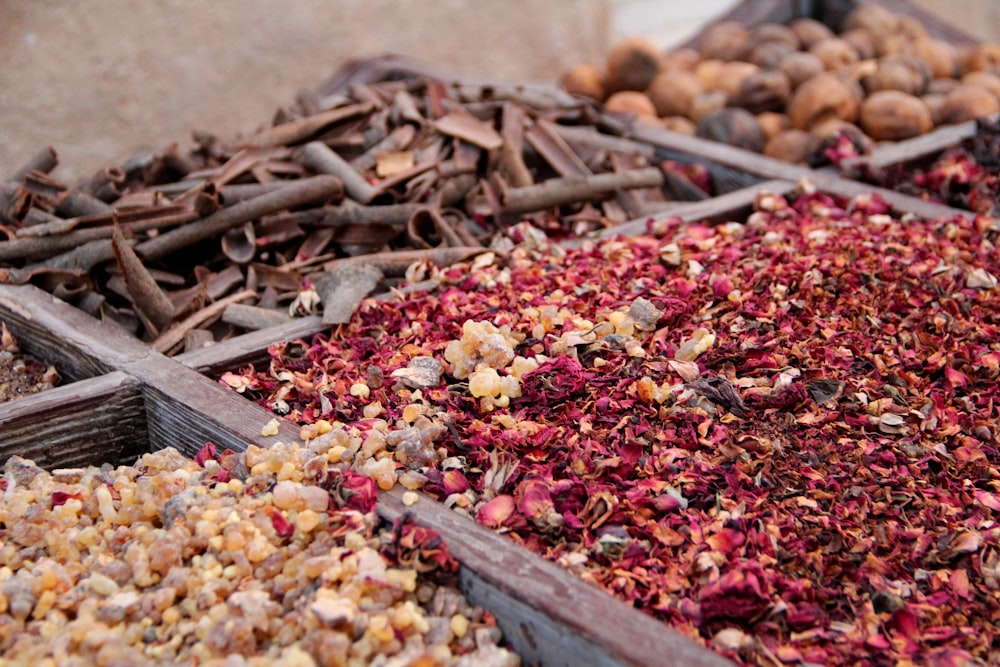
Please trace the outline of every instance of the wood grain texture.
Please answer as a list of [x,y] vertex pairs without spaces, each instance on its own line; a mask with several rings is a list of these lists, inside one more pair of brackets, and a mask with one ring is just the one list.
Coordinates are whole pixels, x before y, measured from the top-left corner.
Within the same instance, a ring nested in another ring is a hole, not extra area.
[[74,380],[96,376],[118,368],[132,359],[141,357],[149,353],[148,347],[115,324],[98,321],[80,310],[31,285],[0,285],[0,321],[4,321],[23,350],[49,363],[55,364],[63,377]]
[[831,171],[817,170],[784,162],[755,153],[713,141],[666,131],[649,125],[636,124],[624,129],[629,137],[643,141],[672,150],[704,156],[717,163],[738,170],[759,175],[768,179],[798,182],[802,180],[809,180],[820,190],[848,197],[874,193],[882,197],[899,213],[912,213],[920,217],[929,219],[957,217],[973,217],[970,212],[927,201],[911,196],[845,178]]
[[142,384],[126,373],[114,372],[102,376],[65,385],[16,400],[0,404],[0,462],[15,454],[30,459],[45,469],[104,464],[133,464],[139,455],[148,450],[148,445]]
[[[387,522],[412,512],[419,522],[438,531],[452,553],[469,571],[462,574],[463,592],[476,604],[482,604],[496,614],[506,637],[526,662],[557,666],[594,665],[683,665],[693,667],[723,667],[731,663],[630,606],[488,529],[426,497],[410,508],[402,503],[403,489],[398,487],[380,495],[378,512]],[[563,640],[575,638],[570,644]]]
[[224,372],[236,370],[250,364],[257,365],[269,363],[268,347],[274,344],[300,339],[310,340],[316,334],[328,331],[329,327],[322,324],[319,315],[302,318],[297,318],[290,322],[249,333],[216,343],[207,347],[177,355],[174,359],[202,374],[215,378]]

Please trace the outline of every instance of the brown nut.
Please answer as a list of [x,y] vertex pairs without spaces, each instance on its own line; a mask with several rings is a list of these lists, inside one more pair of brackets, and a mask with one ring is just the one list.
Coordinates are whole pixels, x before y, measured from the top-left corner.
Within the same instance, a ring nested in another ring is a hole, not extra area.
[[679,70],[692,71],[701,59],[699,52],[691,48],[679,48],[662,55],[660,61],[660,71],[672,70]]
[[928,93],[919,98],[924,102],[931,114],[931,118],[935,125],[940,125],[942,116],[943,104],[946,97],[944,93]]
[[769,42],[776,42],[785,44],[794,50],[798,50],[802,45],[798,36],[789,26],[778,23],[769,22],[757,25],[750,30],[749,37],[749,44],[754,45]]
[[696,125],[689,119],[682,116],[669,116],[660,119],[660,123],[663,128],[675,132],[691,136],[695,135],[696,131]]
[[794,90],[804,82],[821,73],[825,70],[825,66],[821,60],[813,54],[805,52],[792,53],[780,62],[779,67],[789,78],[790,84]]
[[749,43],[749,31],[740,23],[733,21],[722,21],[709,26],[704,32],[698,47],[703,59],[719,59],[727,61],[737,59],[743,55]]
[[741,148],[758,152],[762,151],[765,144],[764,135],[753,114],[743,109],[737,108],[725,108],[705,114],[698,122],[696,132],[697,136],[717,141]]
[[720,91],[706,91],[693,99],[687,113],[688,117],[697,124],[703,116],[711,112],[725,108],[728,98],[724,92]]
[[809,154],[812,138],[810,133],[800,130],[791,129],[780,133],[769,140],[766,145],[763,152],[766,156],[792,163],[806,163]]
[[606,83],[608,92],[615,92],[624,90],[641,91],[647,88],[658,71],[660,58],[659,48],[649,39],[642,37],[631,37],[624,40],[614,47],[608,57]]
[[809,51],[823,62],[824,66],[827,70],[835,70],[860,60],[859,55],[856,49],[849,43],[842,39],[832,38],[814,44]]
[[834,32],[825,24],[813,18],[800,18],[792,21],[789,26],[799,39],[803,49],[808,50],[816,43],[823,40],[835,37]]
[[860,125],[869,136],[877,141],[896,141],[906,139],[923,134],[931,130],[934,125],[930,110],[920,98],[895,90],[882,90],[871,95],[861,104]]
[[927,93],[930,94],[945,94],[960,84],[958,80],[951,78],[935,78],[928,84]]
[[773,111],[767,111],[757,114],[757,121],[767,141],[779,134],[790,129],[790,120],[786,114]]
[[560,87],[569,93],[584,96],[600,101],[604,99],[605,94],[604,71],[600,68],[592,64],[585,63],[574,66],[563,74],[559,81]]
[[730,99],[730,105],[742,107],[755,114],[767,111],[775,111],[784,109],[791,91],[791,85],[788,76],[780,70],[772,69],[756,72],[746,77],[736,92]]
[[605,102],[605,107],[607,111],[615,113],[632,113],[639,117],[656,118],[657,116],[656,109],[651,100],[643,93],[636,91],[620,91],[611,95]]
[[926,38],[913,41],[913,53],[928,64],[932,78],[943,78],[956,76],[958,69],[958,63],[956,50],[952,45],[942,40]]
[[1000,72],[1000,44],[993,44],[988,43],[978,45],[971,50],[964,62],[963,72],[966,73],[977,71],[985,71]]
[[772,68],[777,67],[780,62],[788,56],[799,52],[786,44],[781,42],[763,42],[753,47],[746,56],[747,61],[762,68]]
[[717,89],[717,83],[722,67],[726,62],[718,59],[703,60],[695,65],[694,72],[701,82],[704,88],[708,90],[713,90]]
[[910,15],[900,14],[897,18],[896,33],[907,39],[912,43],[921,40],[928,39],[929,35],[927,30],[923,23],[915,17]]
[[876,70],[871,74],[862,78],[861,82],[868,95],[881,90],[895,90],[918,96],[925,93],[931,79],[929,66],[918,57],[909,55],[890,55],[882,58],[878,61]]
[[1000,74],[996,74],[988,71],[975,71],[964,75],[961,79],[961,84],[974,85],[980,86],[989,90],[1000,100]]
[[851,45],[855,50],[861,60],[867,60],[875,58],[878,54],[875,45],[874,39],[869,31],[864,28],[857,28],[840,34],[840,39]]
[[845,17],[842,30],[847,31],[859,28],[864,28],[870,33],[876,42],[889,35],[894,34],[899,23],[898,15],[878,5],[865,3],[860,4]]
[[703,92],[704,88],[699,78],[692,72],[680,70],[666,70],[657,75],[646,92],[647,96],[651,99],[659,116],[669,116],[686,115],[693,99],[698,95]]
[[989,116],[1000,112],[1000,103],[990,90],[979,85],[960,84],[946,94],[940,111],[942,124],[956,124],[983,117]]
[[827,72],[819,75],[802,84],[793,94],[787,106],[792,128],[810,130],[817,125],[831,119],[838,119],[852,122],[857,118],[860,108],[860,97],[850,82],[832,73]]
[[741,61],[726,62],[720,68],[715,88],[726,93],[729,98],[735,97],[746,79],[760,72],[760,68],[753,64]]

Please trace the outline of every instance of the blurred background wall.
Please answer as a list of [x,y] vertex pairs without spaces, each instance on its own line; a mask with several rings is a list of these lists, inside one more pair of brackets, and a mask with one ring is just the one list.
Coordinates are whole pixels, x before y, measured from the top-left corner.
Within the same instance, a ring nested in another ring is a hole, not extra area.
[[[736,0],[337,0],[215,0],[0,0],[0,176],[10,172],[42,147],[52,144],[62,161],[56,176],[72,179],[141,151],[162,149],[175,141],[187,147],[193,129],[202,129],[228,137],[264,124],[277,108],[292,101],[297,91],[317,85],[348,59],[394,52],[471,75],[516,81],[552,81],[568,66],[582,61],[601,62],[612,43],[626,34],[646,34],[665,46],[682,41],[735,4]],[[1000,0],[916,0],[985,40],[1000,41]]]

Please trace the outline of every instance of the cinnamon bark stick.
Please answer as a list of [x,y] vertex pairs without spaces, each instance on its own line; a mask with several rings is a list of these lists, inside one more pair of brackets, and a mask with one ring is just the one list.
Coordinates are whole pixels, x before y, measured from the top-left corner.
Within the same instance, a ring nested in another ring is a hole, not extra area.
[[590,176],[552,179],[536,185],[508,189],[503,195],[503,212],[507,214],[519,214],[568,204],[596,199],[617,189],[643,188],[661,186],[665,180],[659,168],[652,167],[620,173],[603,173]]
[[180,322],[174,324],[153,341],[152,347],[162,353],[166,354],[182,343],[187,332],[219,316],[231,304],[250,299],[256,297],[256,292],[252,290],[244,290],[218,301],[202,309]]
[[297,120],[271,127],[258,133],[243,143],[244,147],[263,147],[280,146],[296,144],[312,137],[333,124],[371,112],[375,106],[369,102],[362,102],[357,104],[339,107]]
[[360,203],[366,204],[373,200],[379,193],[378,189],[370,184],[346,161],[322,142],[316,141],[307,144],[295,153],[294,158],[302,164],[312,170],[321,174],[330,174],[340,179],[348,196]]
[[7,177],[4,181],[9,182],[19,183],[23,181],[28,174],[34,171],[45,173],[51,172],[58,165],[58,158],[56,152],[52,146],[47,146],[32,157],[18,169]]
[[344,190],[341,180],[326,174],[291,182],[283,188],[223,209],[206,218],[171,231],[139,244],[136,248],[137,253],[146,260],[154,260],[218,235],[260,217],[283,210],[311,204],[317,204],[340,196]]
[[222,321],[252,331],[256,331],[261,329],[286,323],[293,319],[287,313],[281,310],[235,303],[227,306],[222,315]]
[[155,327],[157,331],[161,331],[171,323],[174,317],[173,305],[144,266],[132,248],[126,241],[116,220],[113,225],[112,248],[128,292],[135,307],[142,312]]

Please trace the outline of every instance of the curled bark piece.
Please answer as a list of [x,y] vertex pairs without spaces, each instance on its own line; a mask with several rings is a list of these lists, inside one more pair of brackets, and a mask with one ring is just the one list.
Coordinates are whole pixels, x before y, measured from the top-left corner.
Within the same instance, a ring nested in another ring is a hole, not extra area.
[[469,259],[487,251],[481,247],[455,247],[435,248],[423,250],[405,250],[376,253],[354,257],[337,259],[324,264],[324,269],[329,271],[342,267],[358,267],[366,264],[377,267],[387,276],[399,277],[405,275],[407,268],[411,265],[418,262],[427,262],[440,266],[446,266]]
[[461,139],[486,150],[490,151],[498,149],[503,145],[503,138],[494,128],[492,124],[480,120],[462,108],[455,108],[443,117],[431,124],[441,133]]
[[23,181],[28,174],[34,171],[44,173],[48,173],[52,171],[58,163],[58,158],[56,152],[52,146],[48,146],[33,156],[17,170],[8,176],[5,180],[6,182],[19,183]]
[[322,325],[344,324],[348,322],[362,300],[367,297],[384,278],[383,272],[377,267],[370,264],[362,264],[358,266],[341,266],[313,278],[314,284],[322,299],[323,306]]
[[222,321],[249,330],[254,331],[286,323],[292,319],[286,311],[236,303],[228,305],[222,315]]
[[343,183],[344,189],[349,197],[363,204],[367,204],[379,194],[379,190],[370,184],[348,163],[324,143],[316,141],[307,144],[294,154],[294,158],[303,165],[321,174],[328,174],[338,177]]
[[344,189],[340,179],[325,174],[289,183],[283,188],[223,209],[206,218],[171,231],[139,244],[135,251],[146,260],[158,259],[177,251],[218,235],[260,217],[283,210],[309,204],[317,204],[339,196]]
[[507,190],[503,197],[503,212],[509,214],[519,214],[572,203],[596,199],[617,189],[656,187],[663,185],[664,176],[658,168],[651,167],[620,173],[606,173],[583,177],[551,179],[540,184]]
[[419,247],[428,248],[439,245],[456,246],[465,245],[462,239],[453,229],[440,213],[430,208],[422,208],[413,214],[407,224],[407,232],[411,240]]
[[339,107],[297,120],[271,127],[255,135],[243,143],[244,147],[268,147],[295,144],[310,138],[331,125],[372,111],[374,107],[369,101],[356,104]]
[[160,332],[174,320],[174,308],[166,294],[161,290],[124,237],[116,220],[113,225],[112,246],[115,257],[124,279],[126,288],[135,307],[142,312],[155,327]]
[[180,322],[175,323],[169,328],[161,333],[152,343],[152,347],[162,353],[167,354],[183,342],[188,332],[217,317],[231,304],[250,299],[256,297],[256,292],[252,290],[244,290],[218,301],[202,309]]

